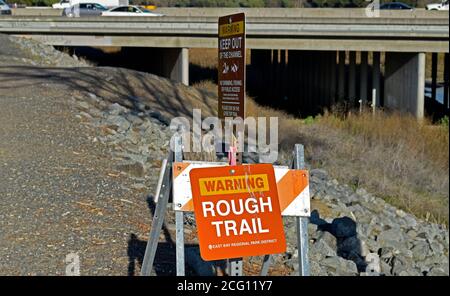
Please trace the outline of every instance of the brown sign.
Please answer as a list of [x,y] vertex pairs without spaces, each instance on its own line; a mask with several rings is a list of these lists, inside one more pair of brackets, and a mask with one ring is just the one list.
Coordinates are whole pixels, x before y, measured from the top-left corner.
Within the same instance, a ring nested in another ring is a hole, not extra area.
[[245,44],[245,13],[240,13],[219,18],[219,43],[218,88],[219,100],[218,113],[220,118],[231,117],[238,117],[245,118],[245,69],[246,65],[245,56],[246,51]]

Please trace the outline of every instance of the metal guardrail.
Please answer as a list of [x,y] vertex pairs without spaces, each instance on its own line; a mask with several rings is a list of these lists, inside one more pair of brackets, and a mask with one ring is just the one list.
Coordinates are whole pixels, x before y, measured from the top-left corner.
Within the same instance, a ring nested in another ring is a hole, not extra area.
[[[365,18],[349,19],[309,18],[305,19],[291,18],[278,18],[255,17],[247,19],[247,36],[271,36],[275,37],[284,36],[324,36],[349,37],[356,36],[398,38],[449,38],[448,18],[429,19],[409,18],[392,19],[386,18]],[[171,35],[216,36],[217,32],[217,17],[194,17],[185,16],[181,17],[141,17],[137,18],[121,17],[109,17],[77,18],[73,19],[62,17],[0,17],[0,32],[7,33],[39,33],[82,34],[86,35],[103,34]]]

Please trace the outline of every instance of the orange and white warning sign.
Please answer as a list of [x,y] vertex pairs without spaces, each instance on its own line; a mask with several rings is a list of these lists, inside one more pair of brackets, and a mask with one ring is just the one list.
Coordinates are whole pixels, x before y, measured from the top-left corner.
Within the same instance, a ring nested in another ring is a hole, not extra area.
[[[307,170],[299,170],[289,169],[286,167],[274,166],[275,178],[277,184],[278,196],[282,216],[295,216],[310,217],[310,198],[308,174]],[[191,170],[198,168],[206,168],[228,166],[226,162],[175,162],[173,165],[173,196],[174,210],[191,212],[194,211],[190,179],[189,177]]]
[[213,260],[280,253],[285,252],[286,246],[277,188],[273,166],[269,164],[258,164],[256,165],[246,165],[191,169],[190,174],[194,210],[197,226],[201,257],[205,260]]

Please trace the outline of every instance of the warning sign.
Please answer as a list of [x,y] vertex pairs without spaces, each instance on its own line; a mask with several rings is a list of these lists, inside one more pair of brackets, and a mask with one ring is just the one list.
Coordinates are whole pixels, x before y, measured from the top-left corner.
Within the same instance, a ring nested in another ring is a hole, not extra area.
[[245,56],[246,51],[245,40],[245,13],[240,13],[219,18],[219,43],[218,88],[219,100],[218,113],[220,118],[231,117],[240,117],[244,119],[245,115],[245,69],[246,65]]
[[[310,198],[308,172],[304,170],[296,170],[281,166],[273,166],[275,173],[275,179],[277,184],[278,198],[280,204],[280,208],[282,216],[293,216],[310,217]],[[174,210],[179,211],[192,212],[194,211],[191,187],[190,174],[191,170],[197,168],[203,168],[223,166],[228,166],[227,162],[192,162],[186,161],[184,162],[177,162],[173,163],[173,196]]]
[[216,260],[268,254],[283,253],[286,249],[285,239],[273,166],[269,164],[256,164],[258,165],[234,166],[207,168],[198,168],[190,170],[190,177],[195,215],[198,231],[201,257],[205,260]]

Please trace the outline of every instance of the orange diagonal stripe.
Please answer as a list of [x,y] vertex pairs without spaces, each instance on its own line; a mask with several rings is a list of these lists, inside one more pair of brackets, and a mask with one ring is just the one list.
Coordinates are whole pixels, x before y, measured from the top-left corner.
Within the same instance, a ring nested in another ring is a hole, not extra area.
[[190,165],[189,163],[181,162],[174,162],[173,165],[173,179],[174,179],[178,176]]
[[183,206],[181,209],[181,211],[194,211],[193,199],[191,199],[193,198],[189,199],[189,201],[184,205]]
[[280,208],[281,212],[285,210],[295,199],[306,187],[308,183],[307,176],[307,172],[300,170],[289,170],[287,174],[279,181],[277,183],[278,194],[279,198]]

